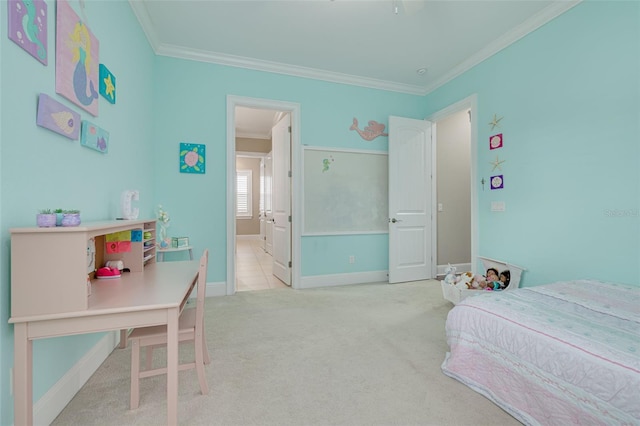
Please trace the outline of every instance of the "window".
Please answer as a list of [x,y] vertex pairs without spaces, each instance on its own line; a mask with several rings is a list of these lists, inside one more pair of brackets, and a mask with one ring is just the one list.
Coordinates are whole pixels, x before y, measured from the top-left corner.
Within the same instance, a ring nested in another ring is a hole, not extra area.
[[237,170],[237,194],[236,192],[237,204],[236,215],[240,218],[252,218],[252,170]]

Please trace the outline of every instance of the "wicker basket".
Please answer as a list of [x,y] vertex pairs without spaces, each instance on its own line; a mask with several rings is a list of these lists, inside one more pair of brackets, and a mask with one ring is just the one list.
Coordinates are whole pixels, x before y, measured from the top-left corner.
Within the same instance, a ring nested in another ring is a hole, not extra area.
[[[478,258],[483,266],[483,272],[490,268],[494,268],[500,271],[509,270],[511,275],[509,284],[503,291],[511,290],[519,287],[522,273],[525,269],[519,266],[506,262],[480,256]],[[444,298],[454,304],[457,304],[466,298],[475,295],[488,293],[490,292],[485,290],[465,289],[461,289],[453,285],[448,284],[443,281],[441,283]]]

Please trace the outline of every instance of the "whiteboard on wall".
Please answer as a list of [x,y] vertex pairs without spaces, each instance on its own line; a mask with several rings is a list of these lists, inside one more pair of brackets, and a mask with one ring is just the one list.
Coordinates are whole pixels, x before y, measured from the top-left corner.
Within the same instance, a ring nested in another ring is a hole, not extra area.
[[386,152],[331,149],[312,147],[304,147],[304,167],[303,188],[304,205],[303,235],[381,233],[388,233],[388,156]]

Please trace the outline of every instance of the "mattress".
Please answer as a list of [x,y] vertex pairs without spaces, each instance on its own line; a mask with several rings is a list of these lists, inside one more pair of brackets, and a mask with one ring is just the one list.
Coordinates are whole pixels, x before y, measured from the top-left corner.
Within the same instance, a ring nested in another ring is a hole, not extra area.
[[575,280],[482,295],[466,299],[449,312],[446,323],[447,338],[450,349],[442,365],[443,372],[489,398],[524,424],[541,425],[577,424],[584,425],[640,425],[640,287],[588,280]]

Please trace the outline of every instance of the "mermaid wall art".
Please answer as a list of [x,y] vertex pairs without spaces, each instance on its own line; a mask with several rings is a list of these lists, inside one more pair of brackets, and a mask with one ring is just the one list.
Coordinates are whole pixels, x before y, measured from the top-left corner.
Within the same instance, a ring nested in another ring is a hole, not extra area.
[[99,60],[98,56],[99,46],[98,41],[90,31],[85,22],[83,22],[73,10],[66,0],[57,0],[56,67],[56,92],[60,94],[93,115],[98,117]]
[[43,64],[48,65],[47,36],[47,5],[44,0],[8,0],[8,34],[9,38]]

